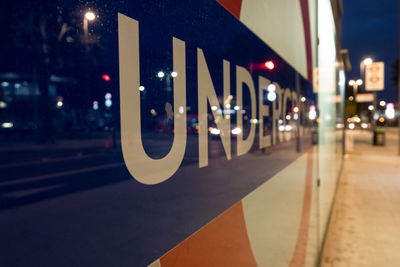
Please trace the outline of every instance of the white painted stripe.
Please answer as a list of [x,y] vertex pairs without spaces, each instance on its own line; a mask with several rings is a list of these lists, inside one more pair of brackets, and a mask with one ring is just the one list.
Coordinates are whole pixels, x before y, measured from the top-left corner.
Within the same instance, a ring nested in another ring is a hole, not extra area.
[[6,164],[2,164],[1,163],[0,168],[12,168],[25,166],[39,164],[60,162],[70,160],[78,160],[82,159],[95,157],[107,154],[104,152],[105,153],[100,153],[84,155],[77,155],[65,157],[53,158],[47,159],[49,158],[44,158],[40,160],[36,160],[23,162],[14,163]]
[[80,169],[62,172],[46,174],[47,175],[36,176],[19,179],[15,181],[10,181],[2,183],[0,181],[0,185],[2,186],[17,185],[21,183],[27,182],[31,182],[49,178],[56,177],[55,178],[72,175],[85,173],[97,171],[112,168],[124,166],[126,164],[118,162],[120,163],[115,163],[98,166],[91,167]]
[[25,197],[27,196],[36,194],[41,193],[59,188],[63,186],[64,185],[60,184],[58,185],[54,185],[37,188],[32,188],[15,191],[5,193],[3,196],[3,198],[18,198]]

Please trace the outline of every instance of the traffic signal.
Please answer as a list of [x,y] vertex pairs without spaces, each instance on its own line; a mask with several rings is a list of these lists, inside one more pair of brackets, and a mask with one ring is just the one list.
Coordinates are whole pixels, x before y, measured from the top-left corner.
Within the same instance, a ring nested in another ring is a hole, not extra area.
[[103,74],[102,77],[103,80],[107,82],[109,82],[111,79],[109,75],[105,74]]
[[273,61],[269,60],[270,61],[266,61],[264,65],[268,70],[273,70],[275,67],[275,65]]

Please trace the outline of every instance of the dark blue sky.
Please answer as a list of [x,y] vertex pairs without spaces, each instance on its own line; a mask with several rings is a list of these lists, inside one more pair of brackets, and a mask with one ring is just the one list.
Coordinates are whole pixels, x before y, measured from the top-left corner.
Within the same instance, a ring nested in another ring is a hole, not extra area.
[[397,0],[374,1],[356,0],[343,0],[344,8],[344,15],[342,23],[342,48],[348,49],[352,66],[352,70],[346,78],[351,79],[360,78],[360,63],[363,58],[370,57],[377,61],[383,61],[385,64],[385,91],[378,93],[378,98],[388,101],[393,102],[397,101],[397,88],[392,80],[392,76],[393,70],[392,65],[399,54],[398,49],[398,43],[399,25],[398,15],[399,9]]

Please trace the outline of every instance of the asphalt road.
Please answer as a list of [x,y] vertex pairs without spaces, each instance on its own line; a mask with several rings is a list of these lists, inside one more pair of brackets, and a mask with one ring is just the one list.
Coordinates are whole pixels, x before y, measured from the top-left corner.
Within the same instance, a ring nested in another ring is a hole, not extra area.
[[[8,154],[2,153],[0,161],[0,266],[49,266],[124,266],[128,263],[138,264],[133,266],[145,266],[181,241],[278,172],[299,156],[292,141],[266,151],[256,150],[240,157],[227,161],[224,155],[221,142],[217,140],[210,140],[209,157],[213,159],[206,168],[198,168],[196,135],[188,143],[188,147],[184,162],[174,178],[157,186],[145,186],[135,181],[126,169],[120,148],[107,150],[99,146],[81,148],[76,144],[55,150],[26,150],[10,151],[9,155],[15,160],[6,159]],[[167,153],[170,143],[161,139],[147,146],[147,152],[152,155]]]

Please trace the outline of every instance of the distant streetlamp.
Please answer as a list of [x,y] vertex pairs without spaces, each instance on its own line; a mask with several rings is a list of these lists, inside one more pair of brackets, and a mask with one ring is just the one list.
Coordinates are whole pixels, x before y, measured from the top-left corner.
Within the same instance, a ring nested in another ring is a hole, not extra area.
[[368,57],[369,58],[365,58],[362,62],[365,63],[363,64],[367,66],[372,64],[373,62],[372,58]]
[[355,97],[358,91],[358,86],[361,86],[363,83],[364,82],[360,79],[356,79],[358,80],[350,80],[348,84],[353,87],[353,94]]
[[83,21],[83,27],[84,33],[85,43],[88,43],[88,22],[96,19],[96,14],[94,12],[90,11],[89,11],[85,13]]
[[363,59],[360,64],[360,71],[361,77],[364,77],[365,73],[365,67],[372,64],[373,63],[373,59],[369,57],[368,57],[364,59]]
[[85,18],[90,21],[94,20],[95,18],[96,17],[94,12],[89,11],[85,14]]
[[[89,32],[88,27],[89,21],[93,21],[96,19],[97,15],[92,11],[88,11],[84,14],[83,19],[83,30],[84,32],[83,41],[85,49],[85,58],[84,62],[85,74],[84,85],[83,83],[84,89],[85,89],[84,94],[89,94],[88,90],[89,86],[89,72],[87,71],[89,64]],[[85,99],[89,98],[86,95]]]

